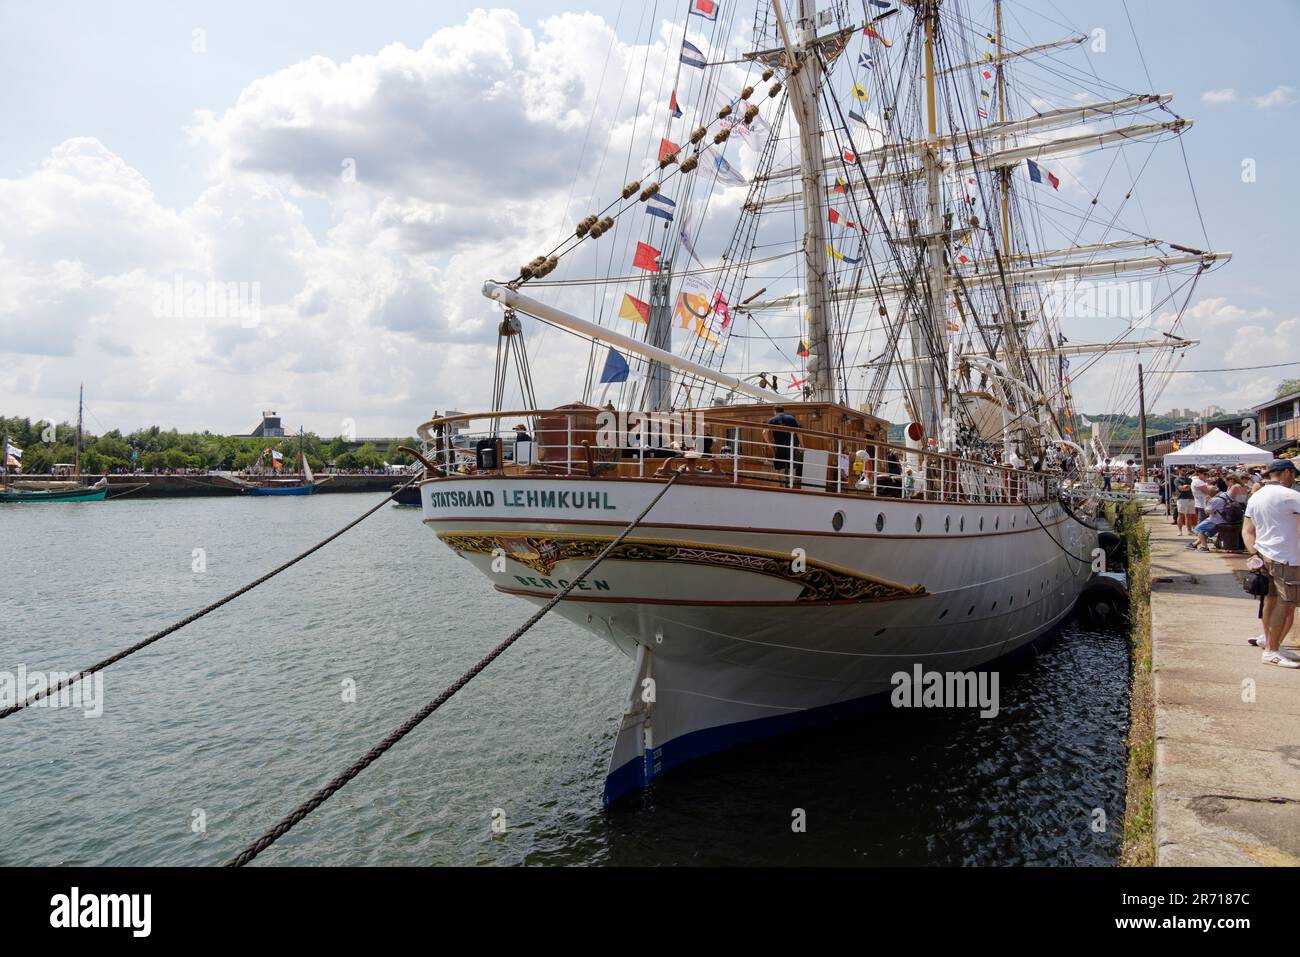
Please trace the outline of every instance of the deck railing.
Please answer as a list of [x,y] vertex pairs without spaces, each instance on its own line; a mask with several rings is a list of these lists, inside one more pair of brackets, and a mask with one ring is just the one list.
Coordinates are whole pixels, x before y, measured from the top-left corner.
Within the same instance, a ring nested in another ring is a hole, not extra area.
[[[670,439],[642,421],[639,428],[625,418],[616,418],[612,428],[595,428],[594,419],[602,410],[529,409],[447,416],[420,426],[438,475],[537,474],[619,478],[650,478],[684,470],[683,479],[705,483],[738,484],[816,492],[945,502],[1042,503],[1057,499],[1061,482],[1060,473],[1018,469],[941,452],[801,427],[774,426],[703,410],[687,412],[692,430]],[[528,441],[518,441],[505,420],[525,421]],[[469,423],[487,421],[490,427],[476,431],[462,428]],[[744,437],[758,430],[761,440]]]

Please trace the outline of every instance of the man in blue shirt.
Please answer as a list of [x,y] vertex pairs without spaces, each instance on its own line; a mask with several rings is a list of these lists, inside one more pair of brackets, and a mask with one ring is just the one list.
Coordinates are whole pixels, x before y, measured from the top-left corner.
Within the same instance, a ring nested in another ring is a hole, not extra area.
[[784,406],[778,405],[774,407],[774,415],[767,423],[770,428],[764,430],[765,441],[772,447],[773,465],[776,471],[783,474],[789,471],[794,463],[796,476],[801,471],[798,467],[798,457],[794,447],[798,445],[797,436],[793,433],[777,427],[798,428],[800,423],[794,417],[786,412]]

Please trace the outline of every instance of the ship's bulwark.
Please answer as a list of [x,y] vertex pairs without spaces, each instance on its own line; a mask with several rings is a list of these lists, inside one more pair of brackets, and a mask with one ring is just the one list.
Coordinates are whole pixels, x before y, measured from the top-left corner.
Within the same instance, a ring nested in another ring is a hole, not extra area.
[[[637,662],[606,782],[607,802],[651,781],[653,775],[697,756],[858,710],[888,697],[892,675],[915,666],[944,672],[971,671],[1017,649],[1055,626],[1067,615],[1089,578],[1096,533],[1051,504],[948,503],[723,486],[678,485],[630,536],[555,609],[557,613],[614,645]],[[662,486],[662,482],[555,477],[432,480],[423,484],[424,519],[444,542],[491,579],[497,589],[541,604],[565,586],[637,515]]]

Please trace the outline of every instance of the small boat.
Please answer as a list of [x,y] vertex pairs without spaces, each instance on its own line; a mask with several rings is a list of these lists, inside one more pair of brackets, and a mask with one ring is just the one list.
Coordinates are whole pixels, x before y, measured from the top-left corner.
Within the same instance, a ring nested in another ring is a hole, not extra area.
[[[254,496],[301,496],[313,494],[315,486],[314,475],[303,451],[303,436],[300,428],[300,446],[298,456],[301,479],[279,479],[273,478],[263,479],[255,483],[245,482],[245,493]],[[259,458],[254,468],[261,472],[265,472],[268,456],[271,460],[273,470],[279,460],[280,453],[267,448]]]
[[418,485],[402,486],[394,486],[396,493],[393,498],[393,504],[396,506],[418,506],[422,505],[420,489]]
[[[11,502],[77,502],[102,501],[107,497],[108,485],[106,476],[93,485],[80,485],[70,488],[32,488],[38,483],[24,483],[28,488],[6,488],[0,491],[0,503]],[[66,483],[49,483],[48,484],[62,486]]]
[[73,502],[103,501],[108,493],[107,475],[92,485],[87,485],[81,478],[82,421],[84,401],[84,386],[79,393],[79,403],[76,454],[72,479],[64,481],[11,481],[9,468],[21,468],[22,449],[17,447],[6,437],[4,441],[4,485],[0,489],[0,503]]

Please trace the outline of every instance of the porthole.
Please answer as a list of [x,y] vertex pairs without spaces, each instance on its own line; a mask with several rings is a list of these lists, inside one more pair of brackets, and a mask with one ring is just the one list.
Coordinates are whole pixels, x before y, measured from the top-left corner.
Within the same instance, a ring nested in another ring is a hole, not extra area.
[[840,531],[843,527],[845,519],[844,511],[836,511],[833,516],[831,524],[833,529],[836,531]]
[[885,526],[885,517],[882,513],[878,513],[875,524],[877,532],[882,532]]
[[973,614],[975,610],[975,606],[973,604],[968,610],[968,616],[974,615]]
[[941,621],[948,613],[948,609],[944,609],[938,617]]
[[1013,606],[1014,604],[1014,596],[1010,596],[1009,601],[1009,606]]
[[959,518],[959,532],[964,532],[964,515]]
[[883,634],[887,630],[883,626],[874,633],[873,637],[877,637]]
[[998,603],[995,601],[992,605],[991,607],[991,611],[995,611]]
[[946,533],[950,531],[951,520],[951,516],[945,516],[944,528]]
[[998,517],[995,517],[995,530],[999,529],[1000,525],[1000,516],[996,516]]
[[1014,515],[1012,518],[1012,527],[1015,528],[1017,523],[1016,517]]
[[984,516],[981,516],[979,522],[979,530],[982,531],[984,530]]
[[915,521],[915,528],[918,533],[922,530],[923,522],[922,515],[918,514]]

